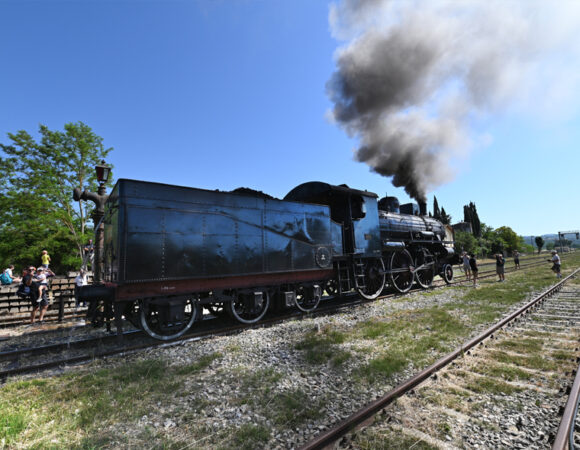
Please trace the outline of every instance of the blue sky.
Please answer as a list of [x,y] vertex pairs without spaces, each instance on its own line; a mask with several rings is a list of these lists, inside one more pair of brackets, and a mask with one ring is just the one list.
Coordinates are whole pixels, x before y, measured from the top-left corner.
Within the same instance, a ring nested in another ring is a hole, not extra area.
[[[82,121],[103,137],[106,146],[115,147],[110,156],[115,176],[210,189],[230,190],[244,185],[281,198],[297,184],[317,180],[398,196],[403,203],[410,200],[403,190],[352,157],[358,142],[327,118],[332,106],[324,85],[336,69],[335,52],[344,42],[334,39],[329,23],[329,2],[320,0],[58,1],[0,0],[0,59],[2,63],[0,90],[0,142],[8,143],[7,133],[22,129],[35,133],[40,123],[62,130],[64,123]],[[533,107],[519,108],[508,104],[470,123],[474,141],[485,135],[485,144],[473,146],[466,157],[452,162],[456,177],[427,194],[431,210],[433,194],[456,222],[463,219],[463,205],[475,201],[481,220],[494,228],[506,225],[522,235],[535,235],[580,228],[578,196],[580,109],[571,91],[564,108],[545,114],[550,98]]]

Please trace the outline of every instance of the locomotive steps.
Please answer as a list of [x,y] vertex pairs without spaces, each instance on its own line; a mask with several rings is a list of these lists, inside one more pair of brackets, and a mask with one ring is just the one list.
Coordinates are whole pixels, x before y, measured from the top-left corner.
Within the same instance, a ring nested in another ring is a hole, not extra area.
[[[214,338],[118,359],[96,362],[85,368],[70,370],[64,375],[8,383],[0,389],[0,410],[12,426],[4,437],[8,446],[55,446],[68,447],[90,443],[98,446],[148,448],[155,446],[201,448],[287,448],[301,445],[447,353],[556,281],[547,262],[545,266],[508,274],[505,284],[483,279],[478,290],[464,285],[448,289],[416,292],[408,295],[374,302],[334,316],[287,322],[271,328],[249,330],[237,335]],[[564,276],[580,265],[580,255],[572,254],[563,261]]]

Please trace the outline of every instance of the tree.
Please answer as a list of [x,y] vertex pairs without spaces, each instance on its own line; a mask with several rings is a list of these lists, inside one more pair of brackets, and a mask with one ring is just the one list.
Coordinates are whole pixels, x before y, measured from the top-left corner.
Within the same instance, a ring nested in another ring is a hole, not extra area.
[[535,242],[538,249],[538,253],[540,253],[542,248],[543,247],[545,243],[542,237],[540,236],[539,236],[535,238]]
[[469,204],[464,206],[464,221],[471,223],[473,235],[478,238],[481,237],[481,228],[480,219],[479,219],[475,204],[471,201]]
[[43,125],[39,126],[40,139],[36,140],[24,130],[8,134],[11,144],[0,144],[0,177],[0,192],[2,199],[0,214],[0,257],[4,262],[25,265],[36,263],[43,248],[49,249],[53,265],[58,271],[79,267],[83,245],[86,241],[91,207],[81,203],[73,204],[72,192],[75,187],[96,191],[97,183],[94,166],[108,155],[112,148],[104,148],[102,137],[98,136],[83,122],[65,124],[64,131],[52,131]]
[[452,217],[446,213],[444,208],[442,206],[439,220],[444,224],[450,224],[452,219]]
[[438,220],[440,220],[440,215],[441,215],[437,200],[435,196],[434,195],[433,206],[433,217]]
[[472,233],[456,230],[454,234],[455,235],[454,244],[455,250],[458,255],[463,251],[470,253],[478,254],[480,251],[477,239],[473,235]]
[[518,250],[523,243],[523,238],[515,233],[511,228],[506,226],[502,226],[495,230],[495,231],[498,236],[505,244],[505,249],[511,254],[514,250]]

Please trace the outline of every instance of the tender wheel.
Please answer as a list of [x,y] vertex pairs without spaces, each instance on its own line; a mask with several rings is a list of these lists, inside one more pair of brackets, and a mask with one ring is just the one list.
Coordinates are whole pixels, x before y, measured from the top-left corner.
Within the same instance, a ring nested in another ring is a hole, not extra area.
[[308,312],[312,311],[316,309],[321,299],[322,291],[319,285],[315,285],[317,286],[301,287],[296,291],[296,305],[298,309],[304,312]]
[[414,270],[412,257],[407,250],[401,250],[403,251],[393,253],[390,260],[389,275],[391,285],[398,291],[402,293],[408,292],[412,286],[414,277],[413,272]]
[[448,285],[449,284],[453,281],[454,272],[453,274],[453,268],[451,264],[445,264],[442,272],[440,275]]
[[269,294],[267,290],[257,290],[253,292],[239,294],[236,299],[225,305],[228,312],[233,318],[242,323],[249,324],[257,322],[264,316],[268,309],[269,305]]
[[423,248],[419,250],[416,260],[415,277],[418,284],[425,289],[430,287],[432,284],[435,273],[434,274],[435,266],[435,258],[427,249]]
[[383,260],[379,258],[380,259],[365,260],[363,269],[364,273],[364,287],[356,289],[359,295],[368,300],[374,300],[380,295],[384,288],[385,284],[385,269]]
[[140,325],[147,334],[156,339],[165,340],[169,340],[177,338],[184,334],[192,326],[199,314],[199,308],[193,299],[173,298],[165,298],[141,301],[139,308]]

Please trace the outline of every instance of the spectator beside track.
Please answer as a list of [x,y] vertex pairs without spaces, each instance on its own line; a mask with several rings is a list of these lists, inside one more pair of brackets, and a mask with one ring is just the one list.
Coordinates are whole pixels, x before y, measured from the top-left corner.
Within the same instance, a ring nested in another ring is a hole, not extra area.
[[40,308],[39,323],[42,325],[45,313],[48,307],[48,301],[46,297],[46,293],[43,297],[39,297],[39,283],[35,281],[34,277],[35,267],[31,267],[23,274],[22,282],[18,289],[17,294],[20,297],[29,299],[32,305],[32,310],[30,322],[33,326],[35,323],[36,313]]
[[20,277],[14,277],[13,273],[14,267],[15,266],[11,264],[4,270],[0,276],[0,283],[3,285],[10,285],[13,283],[18,283],[22,280],[21,279]]
[[558,255],[556,250],[552,250],[551,253],[552,253],[552,257],[549,261],[553,263],[552,270],[556,275],[557,279],[562,277],[561,272],[561,261],[559,255]]
[[56,275],[49,269],[44,269],[43,267],[39,267],[36,272],[35,280],[38,284],[39,294],[39,298],[43,297],[47,294],[48,290],[48,278]]
[[476,259],[475,254],[471,253],[469,260],[469,263],[470,267],[473,277],[473,286],[476,287],[478,286],[477,281],[478,272],[478,268]]
[[51,259],[47,251],[48,250],[43,250],[41,256],[41,267],[48,270]]
[[471,280],[470,258],[467,252],[465,250],[462,254],[463,268],[467,280]]
[[498,274],[499,280],[497,281],[501,282],[505,281],[505,273],[504,268],[505,264],[505,260],[502,254],[496,254],[496,273]]
[[[86,272],[82,269],[81,269],[74,281],[75,285],[75,305],[76,307],[80,306],[79,296],[80,294],[80,290],[82,286],[86,286],[88,284]],[[85,306],[85,302],[83,302],[82,306]]]
[[514,250],[513,254],[515,267],[516,269],[520,269],[519,252],[516,250]]

